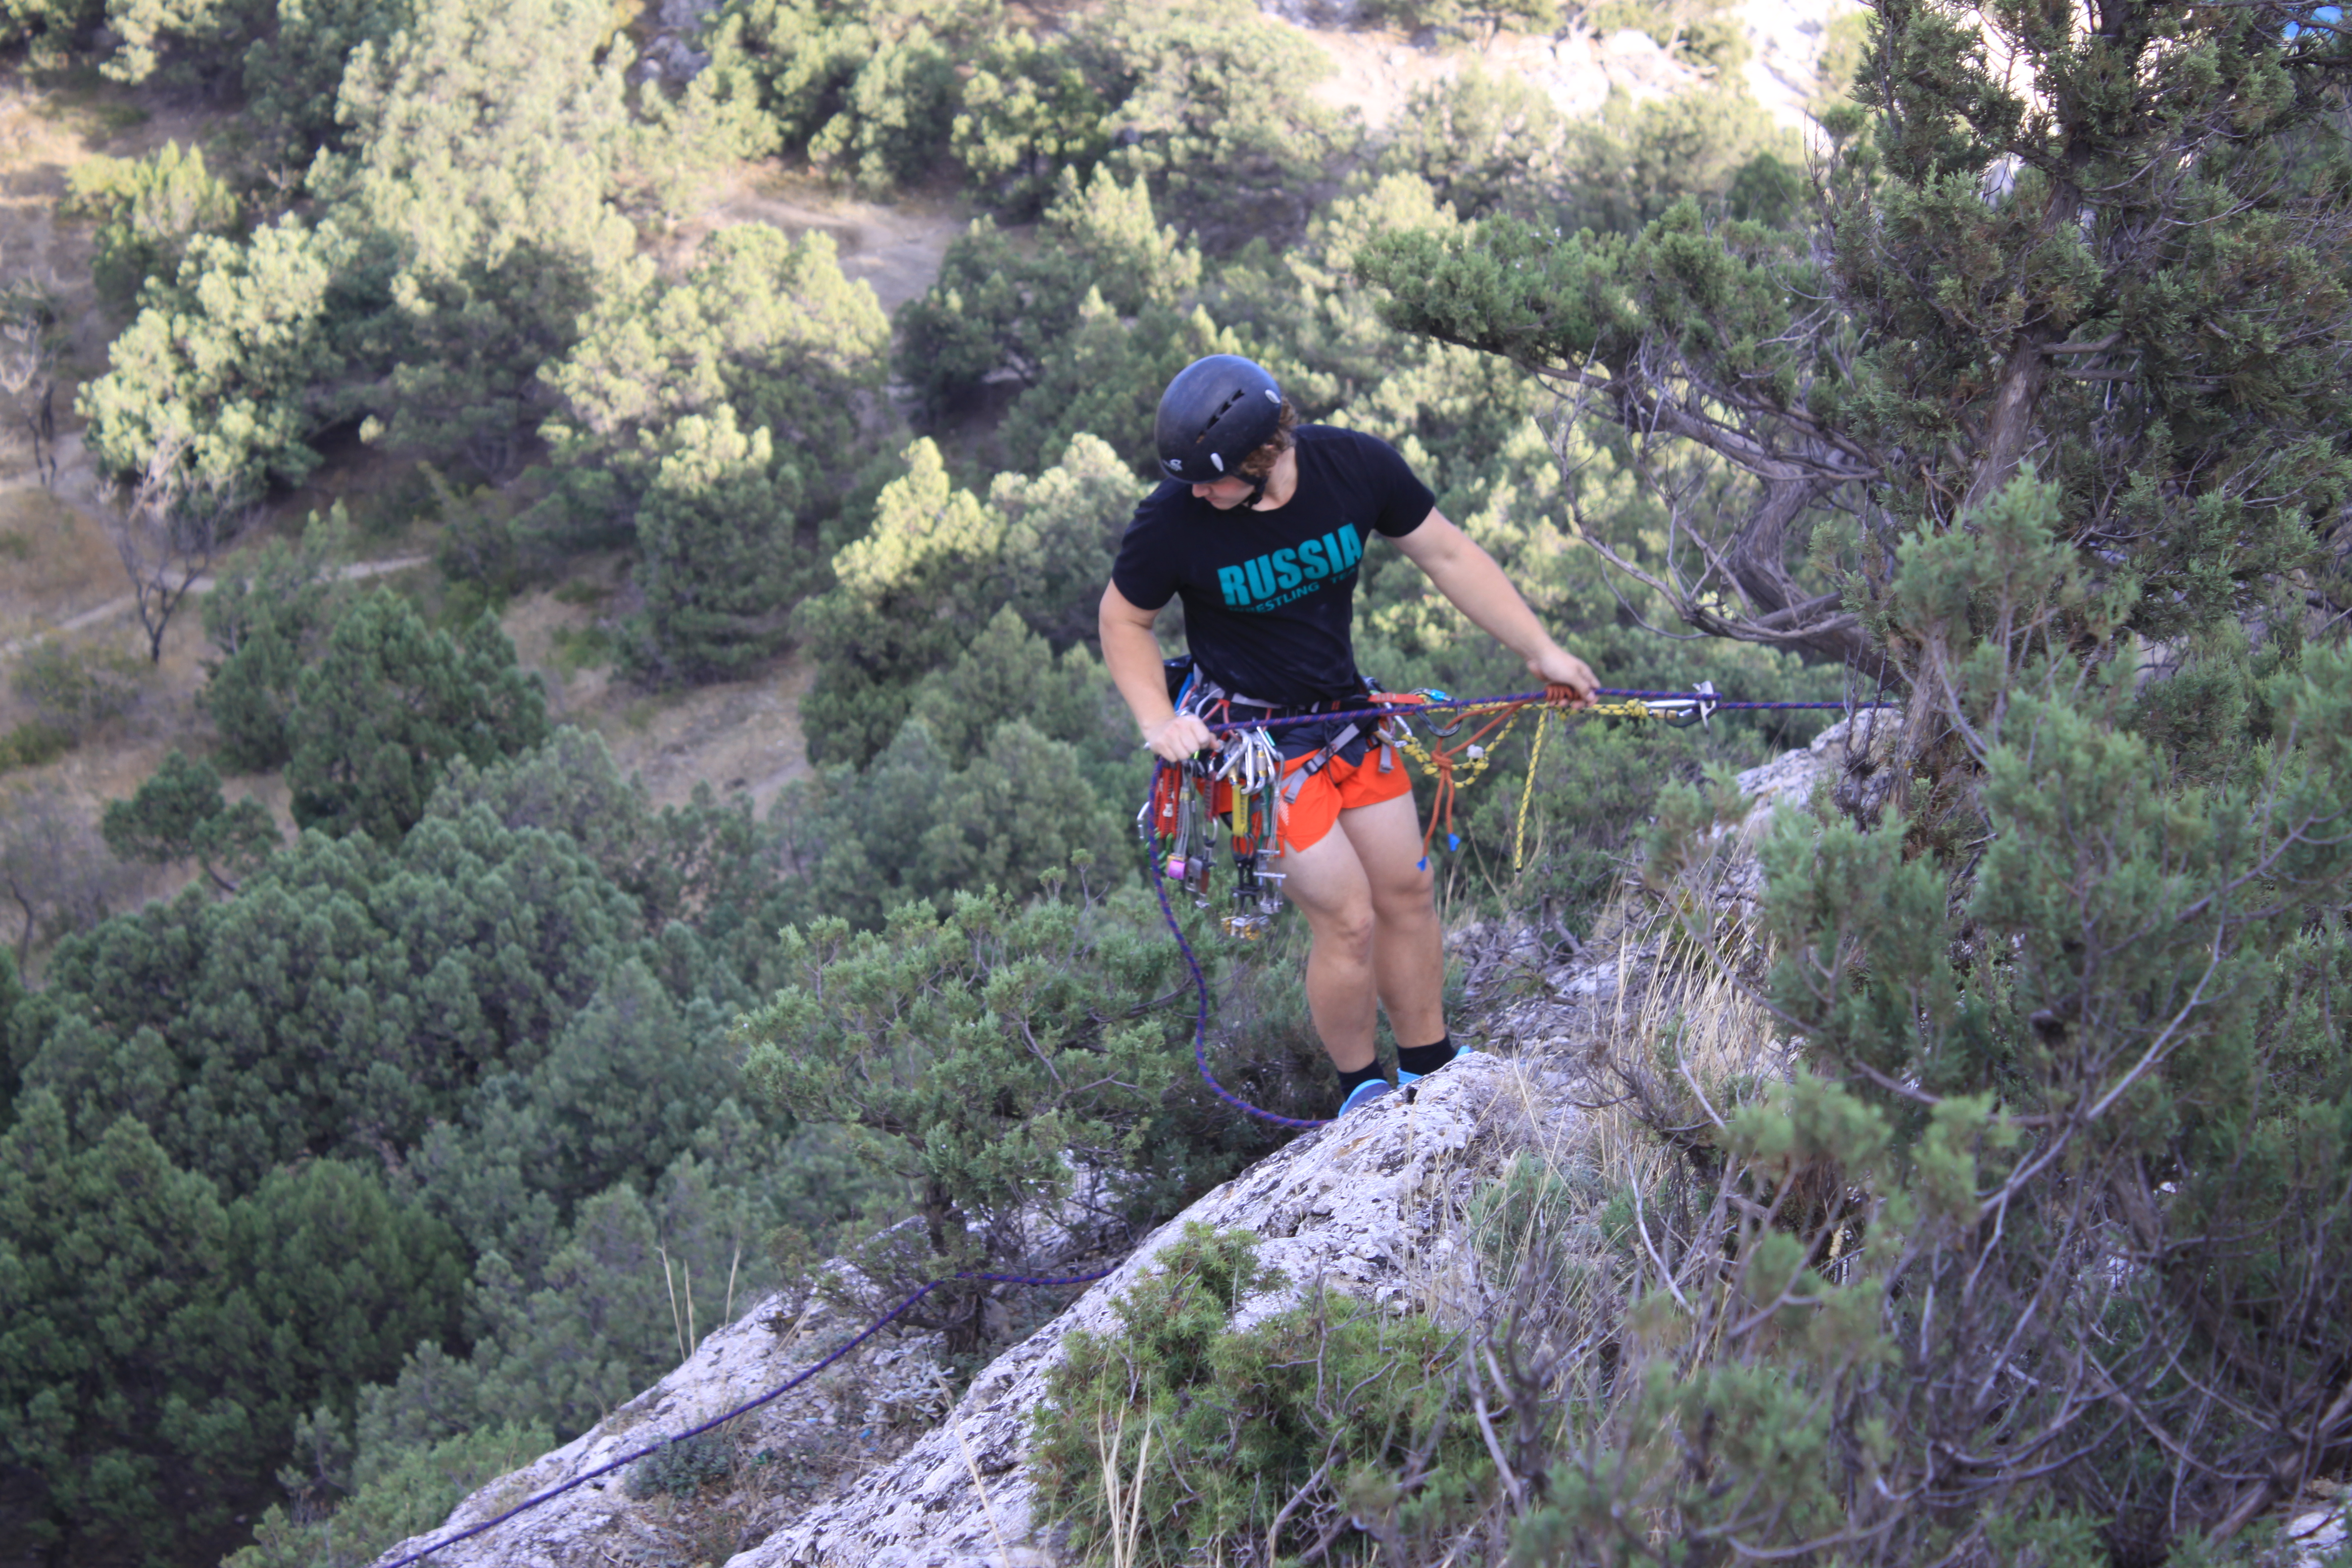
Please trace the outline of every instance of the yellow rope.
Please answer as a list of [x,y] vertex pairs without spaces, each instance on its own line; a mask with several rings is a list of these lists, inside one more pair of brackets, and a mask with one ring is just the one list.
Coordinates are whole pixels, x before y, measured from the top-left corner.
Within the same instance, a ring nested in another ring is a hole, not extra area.
[[[1477,744],[1475,756],[1470,756],[1467,773],[1457,773],[1453,786],[1458,792],[1480,777],[1491,763],[1495,751],[1515,728],[1518,713],[1516,710],[1490,741]],[[1407,731],[1397,739],[1399,748],[1419,763],[1434,778],[1440,770],[1427,750]],[[1466,714],[1501,710],[1503,704],[1489,708],[1458,710]]]
[[1539,711],[1515,830],[1514,873],[1518,875],[1524,868],[1527,822],[1531,804],[1533,791],[1548,727],[1546,721],[1549,716],[1549,711]]
[[[1478,745],[1466,771],[1458,772],[1451,785],[1456,793],[1475,782],[1488,767],[1496,749],[1512,732],[1521,709],[1537,707],[1537,727],[1515,829],[1514,874],[1524,868],[1527,823],[1546,732],[1545,719],[1554,710],[1532,703],[1507,704],[1496,703],[1455,710],[1465,717],[1509,710],[1510,717],[1491,741]],[[1647,719],[1659,716],[1639,699],[1575,710],[1577,717]],[[1395,744],[1434,779],[1442,771],[1425,747],[1402,724]]]

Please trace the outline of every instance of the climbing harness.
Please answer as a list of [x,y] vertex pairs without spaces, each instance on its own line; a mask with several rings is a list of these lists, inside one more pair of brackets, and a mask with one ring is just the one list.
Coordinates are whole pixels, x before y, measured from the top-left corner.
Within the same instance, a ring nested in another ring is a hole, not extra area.
[[[1554,684],[1542,690],[1463,700],[1436,690],[1368,694],[1377,707],[1210,722],[1211,733],[1225,737],[1310,722],[1380,722],[1397,746],[1437,776],[1448,826],[1449,848],[1459,842],[1451,826],[1451,795],[1483,773],[1492,755],[1488,739],[1499,741],[1524,710],[1537,709],[1535,739],[1515,832],[1514,868],[1524,863],[1526,826],[1546,727],[1566,721],[1569,689]],[[1150,793],[1137,822],[1151,865],[1152,885],[1166,924],[1183,958],[1195,993],[1194,1056],[1200,1078],[1220,1100],[1244,1114],[1276,1126],[1305,1130],[1328,1125],[1329,1118],[1292,1118],[1257,1107],[1219,1084],[1206,1056],[1209,997],[1207,979],[1168,894],[1171,880],[1192,892],[1197,908],[1210,908],[1209,875],[1202,861],[1212,847],[1205,835],[1181,838],[1181,856],[1169,851],[1169,829],[1179,820],[1190,781],[1213,765],[1194,757],[1181,763],[1156,763]],[[1596,696],[1617,700],[1572,710],[1580,716],[1655,719],[1677,728],[1705,724],[1712,712],[1822,710],[1848,711],[1896,705],[1885,702],[1812,701],[1759,702],[1727,700],[1704,681],[1689,692],[1596,689]],[[1435,742],[1447,741],[1480,714],[1494,715],[1458,747],[1405,742],[1406,714],[1422,723]],[[1424,864],[1439,815],[1433,810],[1424,846]],[[1262,922],[1245,933],[1249,941],[1264,934]]]

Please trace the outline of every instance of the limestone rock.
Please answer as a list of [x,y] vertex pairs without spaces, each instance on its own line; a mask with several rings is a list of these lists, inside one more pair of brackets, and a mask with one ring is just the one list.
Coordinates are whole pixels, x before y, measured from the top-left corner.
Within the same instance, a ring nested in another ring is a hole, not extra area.
[[1057,1320],[984,1369],[945,1421],[906,1452],[732,1561],[730,1568],[991,1568],[1008,1563],[1039,1568],[1062,1562],[1034,1508],[1025,1465],[1031,1425],[1066,1336],[1076,1328],[1103,1332],[1118,1327],[1111,1303],[1191,1222],[1257,1233],[1261,1259],[1289,1276],[1289,1286],[1244,1303],[1234,1321],[1243,1327],[1290,1304],[1310,1280],[1374,1301],[1419,1304],[1447,1260],[1443,1219],[1529,1140],[1538,1121],[1554,1133],[1576,1115],[1540,1078],[1496,1055],[1466,1055],[1407,1097],[1398,1094],[1296,1142],[1204,1197],[1148,1239],[1123,1266]]
[[[1116,1329],[1113,1302],[1192,1222],[1258,1234],[1261,1258],[1287,1279],[1243,1304],[1234,1321],[1244,1327],[1289,1305],[1313,1282],[1396,1308],[1430,1308],[1454,1287],[1455,1253],[1447,1225],[1474,1192],[1532,1141],[1574,1138],[1582,1121],[1559,1076],[1495,1054],[1468,1054],[1422,1084],[1302,1138],[1196,1202],[1054,1321],[986,1366],[941,1421],[934,1335],[880,1336],[855,1358],[740,1422],[737,1454],[793,1454],[820,1434],[861,1434],[872,1459],[832,1498],[698,1499],[692,1514],[668,1499],[630,1497],[625,1469],[595,1479],[480,1536],[435,1553],[436,1568],[573,1568],[639,1561],[717,1561],[741,1546],[730,1568],[1046,1568],[1062,1562],[1034,1506],[1025,1466],[1033,1421],[1068,1332]],[[579,1439],[467,1497],[445,1525],[386,1552],[388,1562],[768,1391],[862,1327],[815,1308],[779,1333],[773,1300],[710,1336],[677,1371]]]
[[[864,1327],[817,1303],[793,1313],[772,1296],[731,1324],[711,1332],[676,1371],[572,1442],[467,1497],[443,1525],[390,1549],[379,1561],[393,1561],[510,1509],[526,1499],[682,1433],[778,1386]],[[804,1468],[814,1456],[850,1474],[896,1454],[946,1403],[936,1376],[937,1335],[909,1333],[877,1340],[810,1383],[736,1423],[730,1438],[740,1457],[781,1456]],[[428,1561],[437,1568],[509,1568],[598,1564],[673,1556],[682,1532],[682,1510],[669,1497],[632,1498],[625,1468],[592,1480],[482,1535],[436,1552]],[[719,1556],[762,1534],[799,1503],[788,1485],[778,1497],[755,1485],[706,1505],[698,1500],[693,1534],[729,1534]]]

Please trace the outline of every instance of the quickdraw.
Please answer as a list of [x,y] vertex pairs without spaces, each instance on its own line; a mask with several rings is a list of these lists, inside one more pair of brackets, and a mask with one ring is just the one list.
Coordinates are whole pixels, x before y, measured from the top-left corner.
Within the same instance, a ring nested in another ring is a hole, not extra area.
[[[1286,767],[1270,729],[1319,715],[1260,721],[1236,720],[1233,709],[1266,706],[1186,679],[1178,704],[1209,721],[1227,742],[1218,752],[1161,768],[1136,824],[1160,874],[1191,894],[1198,909],[1213,907],[1211,881],[1217,838],[1228,840],[1236,873],[1229,909],[1217,924],[1229,938],[1252,942],[1264,937],[1283,903],[1279,828],[1284,807],[1309,776],[1360,733],[1352,725],[1318,752]],[[1426,869],[1442,825],[1449,853],[1461,846],[1454,818],[1456,796],[1482,778],[1525,710],[1535,709],[1535,734],[1514,832],[1514,870],[1523,869],[1534,784],[1548,723],[1565,721],[1570,689],[1554,684],[1541,693],[1462,703],[1438,689],[1369,694],[1370,712],[1346,716],[1374,724],[1384,771],[1397,752],[1415,762],[1436,784],[1419,868]],[[1661,694],[1578,709],[1576,716],[1654,719],[1676,728],[1705,724],[1722,701],[1710,683],[1701,682],[1690,693]],[[1456,745],[1453,738],[1482,715],[1486,721]],[[1427,730],[1426,743],[1414,733],[1414,721]]]
[[1199,909],[1212,907],[1210,880],[1218,837],[1227,838],[1236,868],[1231,908],[1218,923],[1228,937],[1251,942],[1265,936],[1280,908],[1285,874],[1267,868],[1278,858],[1283,765],[1279,751],[1266,729],[1236,730],[1218,753],[1161,769],[1138,823],[1139,831],[1164,875],[1190,892]]

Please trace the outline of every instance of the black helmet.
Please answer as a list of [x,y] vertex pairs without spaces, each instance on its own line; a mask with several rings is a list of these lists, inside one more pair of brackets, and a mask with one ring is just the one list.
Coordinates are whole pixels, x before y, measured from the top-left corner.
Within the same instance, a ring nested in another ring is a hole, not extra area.
[[1206,484],[1236,473],[1240,462],[1276,435],[1284,400],[1280,386],[1261,365],[1234,354],[1215,354],[1197,360],[1173,377],[1159,404],[1155,429],[1156,448],[1164,475],[1188,484]]

